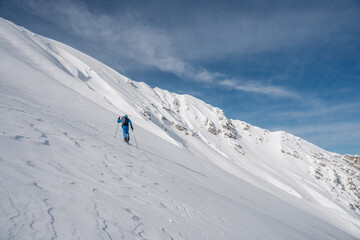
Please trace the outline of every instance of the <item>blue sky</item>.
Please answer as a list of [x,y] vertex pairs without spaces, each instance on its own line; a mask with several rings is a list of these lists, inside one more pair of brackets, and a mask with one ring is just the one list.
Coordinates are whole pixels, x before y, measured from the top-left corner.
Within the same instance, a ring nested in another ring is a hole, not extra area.
[[0,16],[39,34],[58,40],[76,48],[98,59],[127,76],[137,81],[144,81],[153,87],[157,86],[174,92],[191,94],[215,106],[222,108],[229,118],[242,120],[254,125],[271,130],[284,130],[307,140],[330,151],[341,153],[360,154],[360,4],[359,0],[295,1],[278,0],[274,1],[226,1],[150,0],[124,1],[24,0],[0,1]]

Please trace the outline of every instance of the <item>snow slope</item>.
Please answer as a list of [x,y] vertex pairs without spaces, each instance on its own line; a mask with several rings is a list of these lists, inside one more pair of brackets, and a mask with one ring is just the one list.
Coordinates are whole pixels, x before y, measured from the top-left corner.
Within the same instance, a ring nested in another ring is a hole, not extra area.
[[[0,17],[0,187],[0,239],[360,239],[359,202],[359,157],[330,153],[285,132],[269,132],[241,121],[228,119],[223,111],[189,95],[178,95],[158,88],[152,89],[144,83],[132,81],[94,59],[68,46],[35,34]],[[126,113],[133,120],[138,148],[136,148],[133,134],[130,146],[123,144],[120,130],[114,138],[117,115]]]

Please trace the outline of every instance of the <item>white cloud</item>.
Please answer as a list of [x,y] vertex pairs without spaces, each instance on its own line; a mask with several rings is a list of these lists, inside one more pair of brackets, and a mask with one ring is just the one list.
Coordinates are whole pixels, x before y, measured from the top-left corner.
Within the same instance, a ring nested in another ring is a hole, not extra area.
[[[115,54],[123,55],[147,67],[152,67],[162,71],[171,73],[188,80],[207,84],[207,86],[224,87],[230,87],[237,90],[277,97],[285,97],[296,98],[297,94],[293,92],[277,86],[265,86],[251,81],[239,82],[224,80],[225,76],[217,72],[211,72],[206,69],[194,66],[186,62],[177,54],[178,50],[174,46],[179,42],[174,42],[174,39],[169,36],[166,30],[144,22],[140,16],[130,12],[124,12],[120,15],[115,16],[96,14],[90,12],[86,5],[68,0],[48,1],[22,0],[18,0],[21,6],[22,5],[33,13],[40,16],[61,26],[71,32],[90,40],[103,43],[107,49],[113,49]],[[222,48],[222,46],[212,46],[215,48]]]
[[275,115],[279,117],[293,118],[303,118],[320,117],[324,117],[328,118],[334,115],[338,117],[346,113],[346,114],[354,112],[358,112],[358,110],[360,107],[360,102],[350,103],[344,103],[332,105],[329,104],[325,105],[321,103],[320,103],[315,99],[311,99],[307,101],[310,105],[312,100],[315,102],[313,110],[291,111],[280,112],[272,113]]
[[[355,30],[356,26],[353,23],[359,20],[359,5],[349,1],[337,1],[329,0],[323,3],[317,2],[304,2],[300,4],[293,1],[285,1],[275,2],[271,4],[265,1],[259,1],[253,0],[250,7],[246,2],[240,1],[229,4],[234,9],[230,9],[228,5],[224,2],[221,9],[214,9],[210,7],[205,11],[190,15],[190,19],[178,28],[174,30],[172,35],[174,39],[179,39],[179,47],[184,50],[183,55],[185,59],[203,59],[216,58],[229,55],[240,57],[255,54],[273,51],[282,51],[315,44],[332,42],[342,36],[341,32],[347,29]],[[190,21],[196,22],[196,24],[187,27]]]
[[96,41],[101,40],[108,48],[113,49],[121,55],[125,55],[146,66],[154,67],[162,71],[169,72],[181,77],[194,81],[203,82],[212,82],[222,74],[209,72],[205,69],[197,68],[186,63],[174,53],[173,45],[165,31],[159,28],[142,23],[140,19],[130,13],[125,13],[119,16],[96,15],[91,13],[86,6],[79,3],[75,3],[69,0],[60,0],[58,1],[21,1],[19,2],[27,8],[30,8],[33,13],[43,17],[57,24],[81,37]]
[[250,92],[259,93],[272,96],[279,97],[297,98],[299,97],[297,93],[285,89],[280,87],[274,86],[266,86],[258,83],[230,80],[223,80],[219,82],[219,85],[223,86],[228,87],[235,90]]

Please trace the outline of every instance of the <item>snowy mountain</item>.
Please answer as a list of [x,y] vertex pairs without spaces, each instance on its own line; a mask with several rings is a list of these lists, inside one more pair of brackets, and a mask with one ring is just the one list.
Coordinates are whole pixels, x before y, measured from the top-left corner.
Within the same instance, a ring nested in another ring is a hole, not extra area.
[[[271,132],[238,120],[228,119],[223,111],[189,95],[180,95],[133,81],[92,58],[66,45],[38,35],[0,18],[0,182],[0,239],[360,239],[360,157],[331,153],[286,132]],[[117,116],[128,114],[135,126],[129,145],[122,143],[120,127],[115,138]]]

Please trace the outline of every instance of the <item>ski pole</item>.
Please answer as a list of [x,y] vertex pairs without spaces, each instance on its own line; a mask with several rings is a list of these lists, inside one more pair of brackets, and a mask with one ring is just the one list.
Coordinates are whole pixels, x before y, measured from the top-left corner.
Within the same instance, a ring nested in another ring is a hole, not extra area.
[[136,144],[137,150],[138,148],[138,147],[136,139],[135,134],[132,128],[133,136],[134,134],[134,139]]
[[117,126],[115,134],[115,139],[117,134],[119,124],[117,124]]

